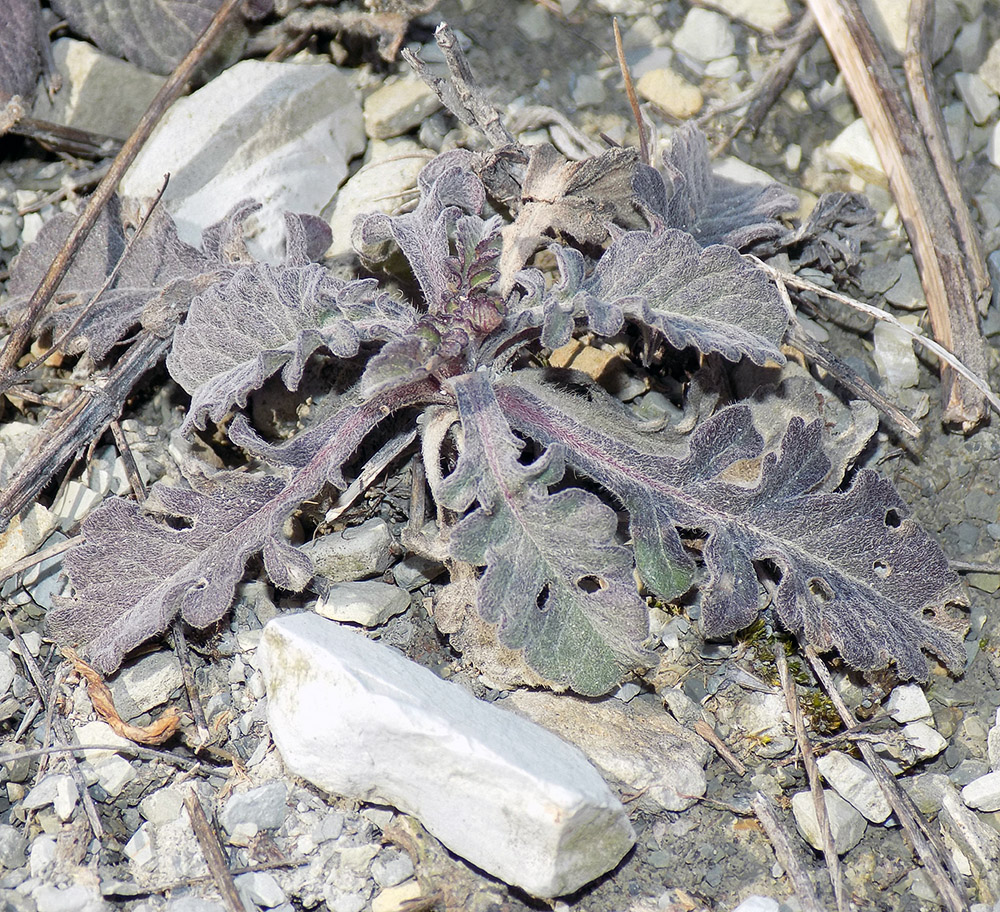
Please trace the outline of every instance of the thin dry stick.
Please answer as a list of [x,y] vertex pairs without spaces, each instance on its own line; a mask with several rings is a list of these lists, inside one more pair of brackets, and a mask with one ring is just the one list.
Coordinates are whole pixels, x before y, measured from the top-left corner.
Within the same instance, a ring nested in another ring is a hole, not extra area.
[[68,329],[44,352],[10,375],[9,379],[12,385],[29,379],[32,371],[38,366],[45,363],[52,354],[64,347],[106,291],[110,288],[143,232],[167,187],[169,174],[164,181],[132,235],[128,238],[125,248],[100,286]]
[[325,522],[333,522],[349,509],[360,495],[377,479],[390,463],[406,450],[416,438],[416,431],[408,431],[395,436],[386,443],[365,466],[359,476],[339,496],[333,508],[326,513]]
[[803,912],[823,912],[814,888],[807,874],[800,864],[788,834],[777,815],[770,799],[758,790],[752,801],[752,807],[771,843],[778,862],[785,871],[802,906]]
[[200,763],[166,752],[143,747],[132,743],[127,744],[95,743],[96,744],[80,745],[56,744],[46,747],[10,753],[0,753],[0,763],[7,763],[22,759],[28,759],[57,754],[76,754],[94,751],[123,753],[135,756],[141,759],[158,760],[177,766],[187,773],[195,773],[206,776],[218,775],[217,770],[203,768]]
[[[949,912],[968,912],[969,907],[960,887],[961,875],[954,868],[951,853],[946,850],[937,834],[932,831],[910,798],[900,787],[873,746],[865,741],[857,741],[857,746],[865,762],[875,777],[893,812],[907,835],[914,850],[920,859]],[[812,647],[807,645],[804,650],[817,678],[830,698],[845,725],[852,726],[854,718],[835,685],[826,666]]]
[[840,865],[831,830],[822,783],[802,717],[793,682],[789,673],[787,660],[780,642],[774,651],[781,684],[787,706],[792,717],[798,747],[807,776],[823,847],[823,851],[838,910],[846,912],[846,898],[840,871]]
[[743,777],[746,773],[746,767],[732,752],[708,723],[703,720],[698,720],[693,723],[693,730],[713,748],[738,776]]
[[735,126],[724,139],[712,149],[712,158],[716,157],[724,151],[741,131],[746,130],[751,137],[755,135],[764,119],[788,84],[801,58],[818,38],[819,30],[813,15],[807,11],[801,18],[790,41],[774,64],[770,66],[754,89],[747,110],[738,120]]
[[0,392],[5,392],[12,384],[9,373],[17,363],[44,308],[50,300],[100,213],[115,191],[119,182],[167,108],[181,93],[208,51],[218,38],[243,0],[225,0],[191,50],[177,66],[160,89],[83,209],[60,250],[29,301],[26,314],[9,336],[0,357]]
[[[985,345],[978,326],[977,302],[953,226],[951,209],[921,134],[902,98],[884,56],[855,0],[807,0],[854,100],[871,133],[919,267],[935,339],[954,352],[977,373],[986,373]],[[942,370],[945,422],[959,425],[964,432],[971,432],[985,418],[986,408],[979,389],[953,374],[947,365]]]
[[83,541],[83,535],[78,535],[63,542],[56,544],[7,566],[0,571],[0,583],[49,559],[58,556]]
[[247,912],[241,900],[217,835],[207,817],[193,788],[185,795],[184,803],[189,815],[194,832],[215,884],[229,912]]
[[1000,414],[1000,399],[983,379],[968,367],[955,355],[933,339],[902,323],[893,315],[877,307],[856,300],[847,296],[823,287],[795,275],[778,270],[751,255],[744,256],[766,272],[776,281],[829,298],[868,315],[880,321],[888,323],[901,330],[916,342],[948,364],[951,368],[979,390],[996,411]]
[[645,164],[650,165],[651,161],[645,127],[630,70],[626,59],[620,30],[617,18],[613,18],[613,27],[617,57],[619,65],[623,78],[627,97],[632,110],[639,134],[640,152],[640,160]]
[[934,90],[929,46],[933,31],[934,4],[926,0],[911,0],[910,6],[904,68],[915,113],[933,163],[950,206],[965,259],[965,263],[977,301],[978,310],[982,314],[989,302],[990,282],[978,232],[974,224],[959,181],[957,165],[947,138],[945,121]]
[[183,621],[178,617],[173,623],[172,628],[174,649],[177,655],[181,669],[183,682],[188,696],[198,735],[198,743],[194,748],[196,755],[200,753],[202,749],[211,739],[211,734],[194,677],[189,651],[183,628]]
[[146,498],[146,491],[135,460],[119,420],[115,419],[110,424],[110,428],[123,463],[127,478],[134,497],[137,502],[142,503]]

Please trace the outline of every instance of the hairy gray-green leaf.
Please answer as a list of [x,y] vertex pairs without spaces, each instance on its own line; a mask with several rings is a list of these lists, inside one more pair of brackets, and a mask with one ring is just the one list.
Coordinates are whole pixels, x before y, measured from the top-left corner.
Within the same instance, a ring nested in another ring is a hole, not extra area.
[[552,396],[543,397],[516,382],[516,373],[499,383],[496,398],[513,427],[547,446],[559,446],[571,466],[599,482],[630,509],[637,554],[662,548],[669,559],[682,553],[677,529],[701,530],[705,537],[703,556],[708,574],[703,586],[701,627],[708,636],[725,636],[748,625],[758,616],[760,587],[756,566],[765,561],[777,574],[772,603],[782,623],[819,650],[837,649],[850,666],[864,670],[882,669],[892,660],[900,677],[926,680],[929,668],[921,650],[931,651],[954,669],[962,668],[964,655],[956,624],[945,617],[946,605],[966,603],[960,584],[936,542],[914,521],[891,483],[869,470],[859,472],[846,492],[823,491],[832,466],[821,445],[821,424],[792,417],[778,452],[762,453],[763,441],[753,425],[751,408],[744,404],[729,406],[691,433],[685,454],[679,455],[671,438],[637,434],[620,424],[580,420],[571,412],[554,408]]
[[616,541],[617,515],[594,495],[573,487],[550,495],[548,488],[563,477],[563,462],[557,446],[526,467],[517,460],[523,444],[512,435],[495,400],[487,375],[476,372],[453,380],[465,442],[455,470],[437,489],[439,502],[461,512],[478,499],[479,507],[459,522],[451,532],[452,556],[484,568],[477,599],[477,609],[485,620],[497,624],[501,644],[523,652],[530,666],[552,681],[589,695],[605,694],[645,660],[641,644],[647,633],[647,609],[635,590],[630,552]]

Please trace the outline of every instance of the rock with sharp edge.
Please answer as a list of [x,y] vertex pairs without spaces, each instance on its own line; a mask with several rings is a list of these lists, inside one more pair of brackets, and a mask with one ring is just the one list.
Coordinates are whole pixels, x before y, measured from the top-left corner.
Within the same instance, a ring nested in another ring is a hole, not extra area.
[[266,681],[270,730],[288,769],[332,793],[394,806],[414,816],[452,851],[491,874],[540,898],[571,893],[617,865],[636,840],[624,809],[580,751],[535,724],[475,699],[458,685],[444,681],[396,651],[315,614],[300,614],[276,618],[266,626],[257,657]]

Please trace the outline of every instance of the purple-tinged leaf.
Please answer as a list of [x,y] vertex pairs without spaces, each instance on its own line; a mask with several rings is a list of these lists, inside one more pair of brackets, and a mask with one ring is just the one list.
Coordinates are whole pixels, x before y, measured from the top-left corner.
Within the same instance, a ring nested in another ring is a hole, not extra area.
[[52,0],[53,9],[68,22],[74,31],[88,38],[100,48],[113,56],[121,57],[153,73],[167,76],[192,47],[221,5],[222,0],[105,0]]
[[583,257],[576,251],[554,247],[561,279],[546,292],[536,270],[523,270],[518,279],[532,292],[518,303],[522,311],[515,316],[516,325],[542,325],[542,344],[554,348],[567,343],[576,321],[584,319],[591,330],[608,336],[618,333],[624,320],[640,323],[662,334],[677,350],[692,346],[704,353],[717,353],[734,362],[746,357],[756,364],[785,362],[779,345],[787,327],[788,315],[777,293],[764,274],[742,259],[737,250],[720,244],[703,249],[686,233],[677,229],[654,232],[626,232],[618,236],[601,257],[589,278],[583,278]]
[[0,6],[0,107],[13,96],[20,96],[23,102],[28,102],[33,95],[41,66],[40,42],[48,39],[42,24],[39,0],[8,0]]
[[227,472],[197,482],[197,489],[182,489],[156,484],[143,506],[119,499],[108,500],[83,523],[84,543],[67,553],[66,564],[76,593],[48,614],[49,628],[61,642],[85,646],[85,657],[104,674],[113,673],[127,653],[149,638],[163,632],[178,615],[193,626],[203,628],[217,622],[226,613],[250,556],[263,551],[265,569],[277,585],[301,589],[312,573],[308,562],[285,541],[282,529],[288,517],[329,483],[345,487],[341,470],[370,431],[393,411],[428,397],[428,387],[416,385],[340,411],[323,425],[323,442],[317,440],[309,461],[296,470],[287,483],[278,477]]
[[[188,299],[199,283],[225,270],[225,264],[212,254],[204,254],[180,240],[171,217],[159,207],[122,263],[116,278],[91,307],[90,303],[126,249],[126,232],[135,230],[137,220],[135,212],[122,213],[130,207],[115,199],[104,209],[74,260],[39,325],[39,329],[51,326],[57,336],[73,328],[73,334],[65,349],[72,354],[86,350],[98,361],[133,327],[139,324],[145,310],[161,299]],[[35,241],[23,250],[14,263],[8,289],[11,296],[5,307],[4,319],[10,325],[16,323],[74,223],[75,216],[61,213],[46,224]]]
[[[355,247],[362,256],[376,259],[387,241],[395,241],[407,259],[420,285],[428,311],[433,314],[442,311],[450,289],[448,262],[452,254],[449,233],[463,212],[477,217],[486,202],[482,183],[471,170],[469,153],[464,150],[455,150],[437,157],[420,172],[417,182],[422,195],[414,212],[393,216],[378,212],[359,216],[355,221],[353,239]],[[491,222],[490,230],[495,232],[500,226]]]
[[340,358],[352,358],[358,351],[360,342],[391,337],[409,329],[416,316],[413,311],[378,290],[373,279],[348,282],[335,278],[324,266],[307,262],[305,228],[289,232],[288,254],[291,264],[274,265],[254,263],[236,268],[225,280],[211,286],[193,299],[185,322],[175,330],[173,347],[167,361],[171,374],[192,396],[192,403],[183,426],[185,433],[194,427],[204,428],[207,416],[218,423],[234,405],[245,405],[247,397],[279,369],[286,388],[296,390],[309,356],[323,348]]
[[[554,409],[552,400],[517,384],[516,373],[497,384],[497,399],[511,426],[545,446],[559,446],[571,466],[600,483],[632,511],[637,553],[654,553],[664,540],[668,558],[678,551],[668,529],[701,529],[705,535],[704,558],[708,574],[703,588],[701,625],[707,636],[724,636],[748,625],[758,616],[759,586],[755,563],[768,562],[779,574],[773,605],[782,624],[819,650],[837,649],[848,665],[872,671],[894,662],[901,678],[927,679],[928,666],[921,649],[934,653],[953,669],[962,668],[965,653],[952,623],[944,619],[945,605],[965,603],[959,582],[937,544],[913,519],[890,483],[869,470],[859,472],[847,492],[821,491],[832,466],[821,445],[822,423],[792,418],[778,452],[763,453],[747,404],[729,406],[691,433],[686,454],[677,456],[671,438],[631,433],[627,426],[580,420]],[[728,470],[742,461],[762,457],[757,481],[731,481]]]
[[665,210],[658,209],[663,197],[658,193],[645,199],[651,211],[662,218],[667,227],[687,231],[703,246],[725,244],[743,250],[759,242],[785,234],[785,228],[777,218],[798,209],[798,198],[776,183],[762,186],[737,182],[714,174],[708,152],[707,141],[703,133],[695,127],[688,125],[677,131],[664,158],[665,177],[672,188]]
[[443,480],[435,493],[439,503],[461,512],[477,500],[480,505],[451,530],[450,546],[453,557],[485,568],[477,597],[477,611],[489,623],[497,624],[501,644],[523,653],[528,664],[547,679],[588,695],[605,694],[646,659],[641,646],[647,634],[647,611],[635,588],[629,551],[616,541],[617,514],[592,494],[573,487],[550,495],[547,488],[562,479],[563,461],[557,446],[526,467],[517,461],[523,444],[513,436],[498,406],[487,375],[481,371],[452,380],[466,442],[453,473]]

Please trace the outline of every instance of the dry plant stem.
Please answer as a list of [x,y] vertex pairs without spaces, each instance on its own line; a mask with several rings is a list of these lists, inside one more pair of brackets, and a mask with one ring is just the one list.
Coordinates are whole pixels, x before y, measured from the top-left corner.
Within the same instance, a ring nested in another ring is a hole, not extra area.
[[165,357],[171,342],[144,331],[121,357],[107,376],[94,378],[62,412],[47,420],[45,434],[23,455],[0,498],[0,531],[6,528],[14,517],[29,505],[50,480],[76,453],[98,437],[119,414],[134,385],[144,373]]
[[646,131],[630,70],[626,59],[620,30],[617,18],[613,18],[613,27],[617,57],[627,97],[638,129],[640,148],[640,160],[647,165],[651,165],[649,150]]
[[334,506],[326,513],[325,521],[330,524],[346,512],[363,492],[373,484],[385,469],[413,443],[416,438],[416,430],[404,432],[393,437],[368,461],[359,476],[339,496]]
[[808,10],[801,18],[789,43],[781,53],[778,59],[766,72],[754,90],[753,95],[745,114],[741,116],[730,133],[712,149],[712,158],[716,157],[726,149],[739,133],[745,130],[751,137],[755,136],[762,122],[788,84],[801,58],[817,39],[819,32],[814,16]]
[[786,343],[797,349],[811,362],[819,366],[859,398],[866,400],[897,424],[905,433],[914,438],[920,437],[920,428],[906,415],[834,353],[809,337],[797,322],[792,323],[786,334]]
[[[922,137],[896,86],[887,63],[855,0],[807,0],[854,100],[869,129],[881,159],[920,271],[935,339],[954,353],[975,373],[986,374],[985,346],[978,326],[977,301],[953,225],[950,206]],[[946,367],[941,371],[944,397],[943,420],[969,433],[987,417],[982,393]]]
[[838,854],[835,847],[826,806],[823,786],[799,706],[794,683],[791,678],[783,648],[780,643],[774,651],[781,684],[787,706],[792,717],[796,740],[808,780],[822,842],[824,855],[838,910],[844,912],[847,908]]
[[803,912],[823,912],[812,883],[807,874],[800,864],[787,831],[781,822],[770,799],[758,790],[752,801],[752,808],[771,842],[777,860],[788,876],[794,891],[802,906]]
[[193,789],[189,789],[183,800],[189,815],[194,832],[215,884],[221,895],[228,912],[246,912],[230,871],[217,834],[208,819],[196,794]]
[[77,535],[72,538],[26,557],[12,564],[0,571],[0,583],[51,558],[59,555],[73,547],[83,542],[83,535]]
[[791,274],[780,271],[753,256],[745,256],[779,283],[779,290],[781,284],[810,291],[820,296],[829,298],[871,316],[877,320],[891,324],[905,333],[913,340],[942,360],[978,390],[999,415],[1000,413],[1000,399],[981,376],[969,368],[961,359],[934,340],[914,329],[903,324],[891,314],[876,307],[856,300]]
[[10,133],[33,139],[42,145],[80,158],[97,159],[117,154],[123,146],[119,140],[82,130],[50,122],[28,118],[21,118],[9,129]]
[[164,181],[132,235],[128,239],[125,247],[121,255],[98,289],[69,328],[42,354],[32,359],[29,363],[10,375],[9,379],[12,384],[28,379],[35,367],[45,363],[52,354],[58,350],[63,350],[67,342],[71,340],[77,329],[94,306],[115,281],[136,243],[142,235],[144,230],[161,199],[169,181],[169,175]]
[[138,467],[119,421],[115,419],[110,424],[110,428],[120,455],[122,459],[126,474],[133,496],[137,502],[142,503],[146,498],[146,491],[139,472]]
[[211,735],[193,673],[190,655],[183,629],[183,621],[179,617],[172,624],[173,643],[180,665],[183,681],[198,734],[198,744],[194,749],[197,755],[211,739]]
[[17,363],[44,308],[50,300],[100,213],[115,191],[119,182],[167,108],[181,93],[208,51],[220,35],[243,0],[225,0],[192,49],[177,66],[160,89],[83,209],[60,250],[37,288],[30,298],[26,314],[10,335],[0,357],[0,393],[10,388],[11,382],[8,376]]
[[0,763],[12,762],[21,759],[31,759],[58,754],[80,754],[93,751],[105,752],[109,751],[132,755],[142,759],[162,761],[178,767],[188,773],[196,773],[207,777],[219,774],[215,769],[206,769],[198,761],[191,761],[168,752],[159,751],[133,744],[108,744],[81,745],[57,744],[46,747],[11,753],[0,753]]
[[933,88],[933,79],[929,44],[933,33],[934,5],[928,0],[911,0],[904,67],[913,107],[932,160],[951,209],[973,291],[977,298],[977,311],[983,315],[989,302],[990,282],[978,231],[974,224],[959,181],[957,165],[947,138],[947,131],[942,112]]
[[[910,798],[900,787],[873,746],[865,741],[857,741],[857,745],[864,761],[875,777],[892,810],[907,836],[913,849],[926,869],[948,912],[968,912],[969,906],[960,887],[961,875],[953,866],[952,855],[944,846],[940,838],[931,829]],[[845,725],[854,725],[854,718],[837,689],[826,666],[812,647],[807,645],[804,650],[817,678],[830,698]]]
[[746,773],[746,767],[730,750],[708,723],[703,720],[697,720],[692,726],[695,732],[713,748],[738,776],[743,777]]
[[[234,877],[244,874],[285,868],[302,867],[311,863],[306,859],[294,858],[289,859],[265,862],[247,866],[238,866],[229,870]],[[161,894],[184,888],[213,882],[214,878],[210,875],[204,875],[166,884],[144,888],[144,892],[150,894]],[[402,907],[400,912],[407,912],[407,907]]]

